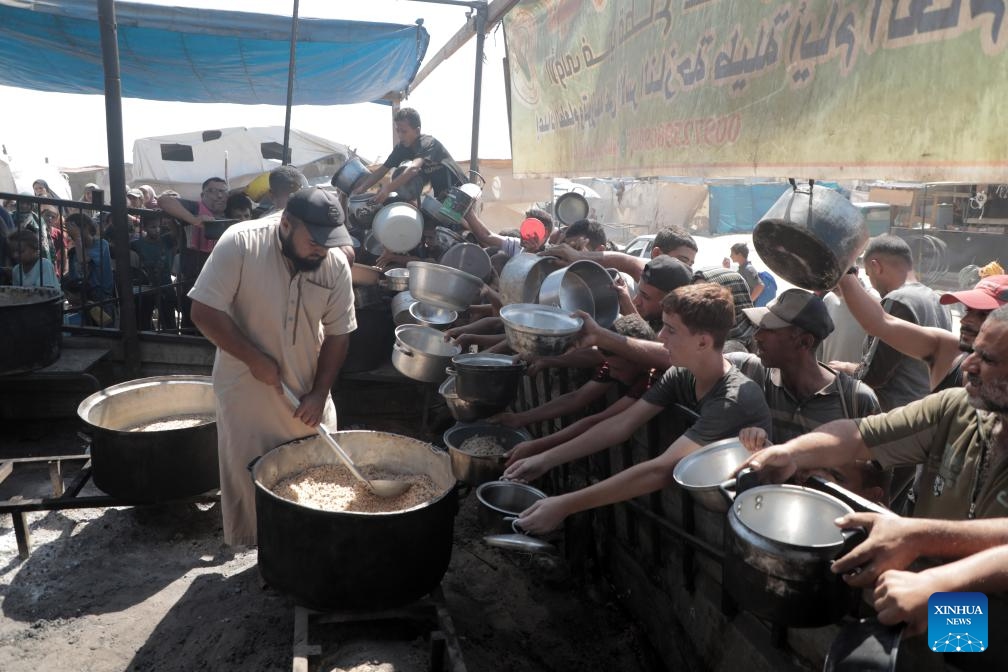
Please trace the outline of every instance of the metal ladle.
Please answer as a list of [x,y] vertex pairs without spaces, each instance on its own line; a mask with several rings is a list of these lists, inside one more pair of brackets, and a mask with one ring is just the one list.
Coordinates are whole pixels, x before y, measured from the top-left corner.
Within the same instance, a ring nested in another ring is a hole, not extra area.
[[[321,423],[315,427],[317,432],[333,450],[354,476],[368,487],[373,494],[382,498],[389,498],[396,497],[402,494],[411,486],[410,482],[391,480],[369,480],[362,475],[349,456],[334,438],[325,424]],[[282,383],[284,395],[295,410],[299,407],[301,402],[298,398],[286,385]]]

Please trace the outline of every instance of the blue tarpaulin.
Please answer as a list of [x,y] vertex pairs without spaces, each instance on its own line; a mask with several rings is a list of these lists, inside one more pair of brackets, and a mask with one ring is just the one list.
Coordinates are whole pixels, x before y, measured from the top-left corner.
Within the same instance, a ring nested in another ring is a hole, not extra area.
[[[791,186],[786,182],[778,183],[722,185],[709,185],[709,209],[710,231],[715,235],[751,232],[764,215]],[[840,186],[831,182],[816,182],[821,185],[838,191]]]
[[[123,97],[171,101],[285,105],[290,51],[291,17],[252,13],[115,2],[122,92]],[[294,105],[325,105],[358,103],[383,99],[387,94],[405,90],[416,74],[429,44],[429,35],[422,26],[307,18],[298,18]],[[42,1],[0,0],[0,85],[61,93],[103,94],[105,89],[96,0],[56,0]]]

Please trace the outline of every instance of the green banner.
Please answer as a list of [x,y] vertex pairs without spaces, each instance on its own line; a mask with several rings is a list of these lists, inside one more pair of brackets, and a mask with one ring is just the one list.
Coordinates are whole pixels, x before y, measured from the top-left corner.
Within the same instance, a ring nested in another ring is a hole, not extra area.
[[1008,24],[1008,3],[1001,0],[799,0],[524,0],[504,20],[508,54],[514,173],[523,176],[743,176],[972,182],[1008,181]]

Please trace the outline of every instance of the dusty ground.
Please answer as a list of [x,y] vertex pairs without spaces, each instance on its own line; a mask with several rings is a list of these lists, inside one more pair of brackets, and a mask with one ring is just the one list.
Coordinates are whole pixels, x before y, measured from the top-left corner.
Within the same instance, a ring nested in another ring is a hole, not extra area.
[[[0,519],[0,671],[17,672],[60,669],[101,672],[125,670],[290,670],[294,607],[284,595],[260,585],[254,550],[233,554],[223,547],[218,506],[189,504],[139,508],[82,509],[29,514],[33,548],[30,559],[20,562],[9,515]],[[566,566],[528,555],[498,550],[483,545],[475,520],[475,497],[467,497],[456,520],[453,559],[442,585],[469,670],[644,670],[659,669],[641,634],[602,590],[589,588],[571,578]],[[312,669],[384,672],[425,669],[430,645],[423,634],[398,623],[364,626],[314,626],[310,638],[324,648]],[[9,424],[0,435],[3,455],[68,453],[78,445],[75,422]],[[47,473],[20,470],[3,485],[0,498],[45,492]]]

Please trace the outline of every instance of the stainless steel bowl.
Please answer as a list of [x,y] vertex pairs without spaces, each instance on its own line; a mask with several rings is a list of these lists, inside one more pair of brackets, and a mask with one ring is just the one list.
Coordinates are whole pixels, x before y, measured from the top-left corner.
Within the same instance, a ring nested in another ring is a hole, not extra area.
[[458,313],[455,311],[428,305],[420,301],[414,301],[408,308],[410,315],[417,324],[430,327],[441,330],[446,329],[452,325],[458,318]]
[[512,304],[503,307],[499,313],[505,326],[505,333],[510,347],[517,353],[528,356],[552,356],[562,354],[574,343],[583,325],[583,320],[555,307],[536,304]]
[[698,504],[712,511],[723,512],[728,511],[728,503],[719,490],[719,485],[728,480],[743,462],[751,455],[737,438],[729,438],[709,444],[682,459],[676,466],[673,473],[674,480],[681,487],[687,490]]
[[407,291],[409,286],[409,270],[405,268],[393,268],[385,271],[383,277],[385,287],[390,291],[398,292]]
[[602,266],[595,262],[586,260],[579,260],[564,268],[554,271],[546,277],[540,288],[538,302],[542,304],[556,306],[568,312],[583,311],[589,314],[603,327],[610,328],[619,314],[619,301],[612,277]]
[[478,512],[478,519],[488,533],[512,533],[511,519],[516,518],[525,510],[536,502],[547,497],[546,493],[529,485],[510,481],[495,480],[484,483],[477,488],[476,494],[479,505]]
[[531,440],[531,436],[524,430],[511,428],[500,425],[485,423],[474,423],[472,424],[457,424],[446,431],[443,436],[443,441],[451,456],[452,465],[456,478],[473,486],[499,479],[505,469],[503,456],[489,456],[475,455],[462,451],[460,447],[468,438],[485,436],[499,439],[506,451],[523,441]]
[[409,282],[409,291],[417,300],[430,305],[450,310],[461,311],[465,310],[476,301],[483,286],[483,280],[453,268],[428,262],[412,261],[407,264],[410,273]]

